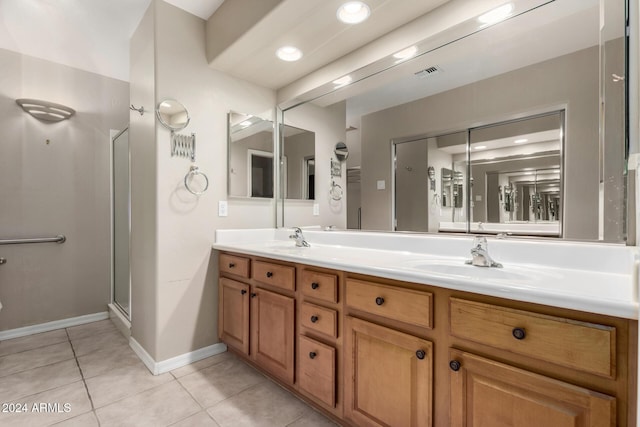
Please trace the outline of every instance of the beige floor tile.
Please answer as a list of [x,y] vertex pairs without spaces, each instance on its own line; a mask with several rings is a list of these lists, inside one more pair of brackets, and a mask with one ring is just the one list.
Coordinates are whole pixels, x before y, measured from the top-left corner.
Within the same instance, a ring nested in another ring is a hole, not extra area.
[[206,410],[221,427],[283,427],[299,419],[311,410],[306,404],[270,381],[268,381],[250,388]]
[[[78,382],[17,400],[12,402],[26,405],[27,409],[27,413],[4,413],[0,412],[0,426],[20,427],[43,426],[50,425],[91,411],[91,405],[84,385],[82,381]],[[34,405],[38,408],[41,403],[50,405],[49,410],[33,411]],[[64,404],[68,404],[67,408]]]
[[0,381],[0,402],[5,402],[38,393],[82,380],[76,361],[72,359],[65,361],[24,371],[4,377]]
[[109,348],[92,352],[78,357],[78,361],[84,378],[91,378],[114,370],[120,368],[140,365],[141,361],[138,357],[128,345],[124,343],[119,342],[114,344]]
[[0,356],[4,356],[50,345],[68,341],[68,337],[64,329],[61,329],[52,331],[36,334],[23,337],[0,341]]
[[117,330],[115,326],[110,319],[94,322],[68,328],[67,329],[70,339],[73,341],[84,338],[91,337],[107,332],[112,332]]
[[104,374],[96,376],[85,380],[95,408],[97,408],[105,406],[123,398],[131,396],[158,386],[173,380],[174,378],[168,373],[156,376],[152,375],[142,362],[138,361],[136,365],[121,367]]
[[177,378],[190,374],[217,364],[234,357],[229,352],[225,352],[201,360],[171,371],[172,374]]
[[202,409],[176,381],[172,380],[168,383],[131,397],[132,398],[123,399],[105,407],[96,410],[96,414],[102,427],[112,426],[125,427],[129,426],[142,427],[148,426],[152,427],[167,426],[198,412]]
[[312,410],[299,419],[286,426],[289,427],[338,427],[338,425],[323,415],[319,413],[314,410]]
[[266,381],[265,377],[249,366],[236,358],[229,358],[229,359],[207,368],[177,379],[204,408],[210,407],[223,400],[259,383]]
[[207,412],[202,411],[198,413],[171,425],[171,427],[219,427],[219,425],[209,416]]
[[100,427],[96,417],[94,411],[63,421],[59,423],[53,424],[53,426],[58,427]]
[[80,356],[88,354],[95,351],[106,350],[111,348],[117,344],[128,344],[127,339],[115,329],[114,330],[105,332],[92,336],[72,340],[72,343],[76,356]]
[[8,376],[12,374],[74,358],[73,352],[68,341],[63,343],[55,344],[18,353],[0,357],[0,377]]

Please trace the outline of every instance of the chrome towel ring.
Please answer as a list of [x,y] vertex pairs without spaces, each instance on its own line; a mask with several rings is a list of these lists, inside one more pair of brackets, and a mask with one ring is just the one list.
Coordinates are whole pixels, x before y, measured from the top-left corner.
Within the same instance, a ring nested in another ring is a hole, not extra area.
[[[209,184],[208,176],[199,170],[198,166],[191,164],[189,172],[185,175],[184,182],[186,189],[191,193],[195,195],[200,195],[207,191]],[[201,191],[194,191],[190,186],[190,182],[194,177],[199,175],[203,177],[205,182],[204,187]]]
[[343,190],[341,186],[333,181],[332,180],[330,191],[330,196],[332,200],[338,201],[342,199],[343,194]]

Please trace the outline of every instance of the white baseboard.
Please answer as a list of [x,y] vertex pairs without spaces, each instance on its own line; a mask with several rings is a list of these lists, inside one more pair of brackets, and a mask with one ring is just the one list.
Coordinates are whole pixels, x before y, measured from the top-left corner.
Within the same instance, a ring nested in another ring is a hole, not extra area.
[[96,313],[70,318],[19,328],[4,331],[0,331],[0,341],[36,334],[69,327],[76,326],[97,321],[109,319],[109,311]]
[[129,342],[130,346],[153,375],[159,375],[214,355],[227,351],[227,346],[223,343],[219,343],[171,358],[157,363],[135,339],[131,337]]

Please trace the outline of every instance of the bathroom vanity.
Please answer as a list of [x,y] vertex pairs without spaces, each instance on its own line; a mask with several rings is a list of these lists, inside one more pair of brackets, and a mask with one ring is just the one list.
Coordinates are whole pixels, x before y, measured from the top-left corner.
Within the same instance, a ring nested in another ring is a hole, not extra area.
[[[502,269],[479,268],[463,264],[472,243],[470,238],[316,231],[304,231],[310,248],[296,247],[284,230],[219,230],[214,248],[219,252],[219,338],[233,351],[346,426],[447,426],[482,425],[617,426],[636,425],[637,325],[637,247],[489,240],[491,255],[506,266]],[[526,265],[514,262],[524,249],[531,251]],[[553,260],[561,250],[573,252],[571,260]],[[600,258],[601,265],[593,265],[594,258]]]

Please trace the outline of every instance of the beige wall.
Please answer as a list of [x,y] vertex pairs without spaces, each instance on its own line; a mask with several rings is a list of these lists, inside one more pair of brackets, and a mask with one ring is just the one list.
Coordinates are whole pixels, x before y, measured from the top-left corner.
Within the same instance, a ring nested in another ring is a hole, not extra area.
[[[565,156],[565,219],[564,237],[596,240],[598,228],[598,159],[598,49],[595,47],[498,76],[396,107],[367,115],[362,117],[362,209],[363,229],[388,229],[392,193],[388,185],[386,191],[376,190],[376,181],[383,179],[390,181],[392,172],[389,157],[389,143],[394,138],[466,128],[482,123],[488,124],[511,118],[516,114],[524,115],[566,107],[567,117]],[[584,215],[591,211],[595,215]]]
[[[55,243],[24,245],[0,246],[0,257],[7,258],[7,263],[0,266],[0,331],[104,311],[110,301],[110,204],[109,139],[110,129],[122,129],[127,126],[129,88],[126,82],[0,49],[0,116],[2,120],[2,141],[0,148],[0,238],[46,237],[64,234],[68,240],[61,245]],[[56,123],[42,122],[24,112],[14,101],[18,98],[36,98],[67,105],[77,111],[71,119]]]
[[229,191],[231,195],[241,197],[251,197],[251,192],[248,183],[248,151],[251,149],[266,152],[273,154],[274,139],[272,131],[262,131],[240,140],[232,141],[230,149],[230,182]]
[[[133,219],[132,223],[132,265],[132,335],[157,362],[217,343],[217,267],[211,248],[217,228],[273,227],[275,208],[271,200],[229,199],[228,217],[218,217],[218,200],[227,200],[227,113],[231,110],[257,115],[275,106],[275,92],[228,76],[208,67],[205,52],[205,21],[161,1],[154,0],[132,41],[132,58],[144,63],[132,63],[132,103],[144,103],[146,108],[151,108],[164,98],[174,98],[183,103],[191,114],[191,123],[180,133],[197,133],[196,163],[209,179],[210,187],[200,198],[188,193],[182,181],[190,166],[190,160],[170,156],[169,131],[161,126],[152,114],[139,117],[132,113],[131,145],[140,147],[137,165],[132,151],[132,184],[141,191],[132,194]],[[136,187],[135,179],[148,180],[148,188]],[[134,135],[134,116],[144,131]],[[134,56],[137,52],[144,54],[145,60]],[[139,89],[144,93],[136,95],[133,88]],[[149,93],[149,84],[154,89]]]
[[286,197],[290,199],[304,199],[304,189],[305,179],[303,173],[303,165],[305,157],[315,156],[315,134],[312,132],[304,132],[284,138],[284,146],[283,153],[287,160],[287,169],[286,176],[287,182]]

